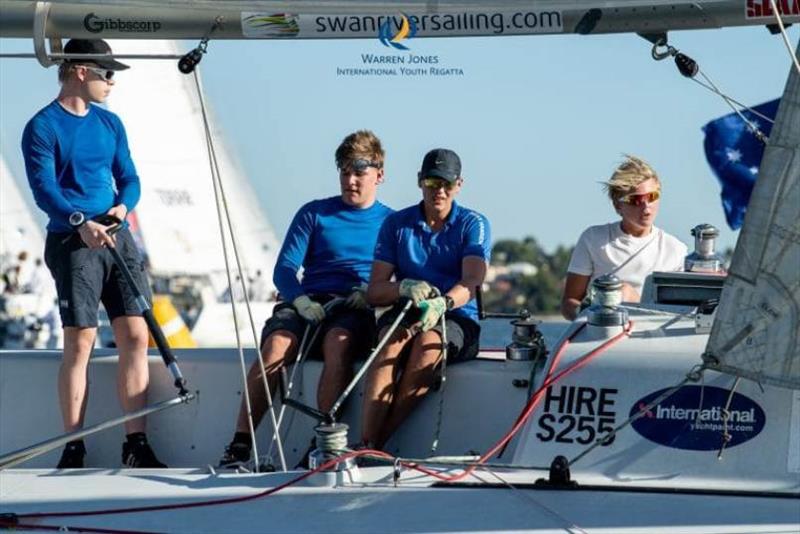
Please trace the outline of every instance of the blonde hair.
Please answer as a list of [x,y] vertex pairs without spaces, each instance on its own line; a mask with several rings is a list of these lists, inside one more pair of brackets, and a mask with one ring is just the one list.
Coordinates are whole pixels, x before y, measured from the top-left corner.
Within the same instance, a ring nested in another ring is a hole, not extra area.
[[346,167],[349,162],[356,159],[366,159],[378,164],[382,169],[385,158],[385,154],[380,140],[371,130],[358,130],[344,138],[335,153],[335,159],[337,168],[341,168]]
[[651,179],[655,180],[658,184],[660,189],[661,183],[659,177],[653,168],[645,161],[635,156],[624,154],[626,159],[616,169],[609,180],[603,183],[603,189],[609,197],[613,204],[615,203],[634,190],[642,183]]

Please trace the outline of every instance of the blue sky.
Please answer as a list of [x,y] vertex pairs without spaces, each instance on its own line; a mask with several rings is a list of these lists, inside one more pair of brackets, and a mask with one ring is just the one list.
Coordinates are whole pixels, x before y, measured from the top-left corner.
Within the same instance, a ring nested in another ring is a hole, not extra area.
[[[572,245],[585,227],[617,218],[597,183],[607,178],[626,152],[649,160],[663,179],[664,194],[657,224],[691,245],[690,228],[705,221],[721,228],[720,245],[733,246],[737,234],[726,227],[719,199],[719,187],[704,158],[701,126],[730,110],[720,98],[679,75],[672,62],[651,60],[649,43],[634,35],[594,36],[548,36],[409,40],[410,52],[391,51],[376,39],[339,41],[212,41],[201,65],[208,98],[229,143],[255,187],[268,218],[281,238],[297,208],[308,199],[336,194],[339,187],[332,154],[343,136],[356,129],[370,128],[380,136],[387,151],[386,182],[380,189],[381,200],[398,209],[419,200],[415,176],[424,152],[438,146],[452,148],[461,155],[466,182],[459,201],[488,215],[495,239],[533,236],[549,250],[560,244]],[[780,36],[772,36],[762,27],[671,33],[670,43],[693,57],[722,90],[741,102],[754,105],[781,95],[791,62]],[[13,171],[23,178],[18,138],[27,119],[58,93],[54,69],[44,70],[33,61],[0,59],[0,148]],[[440,67],[462,69],[464,76],[348,76],[337,74],[337,69],[363,67],[362,54],[409,55],[436,57]],[[2,40],[2,52],[31,51],[31,42]],[[794,26],[788,30],[795,45],[800,33]]]

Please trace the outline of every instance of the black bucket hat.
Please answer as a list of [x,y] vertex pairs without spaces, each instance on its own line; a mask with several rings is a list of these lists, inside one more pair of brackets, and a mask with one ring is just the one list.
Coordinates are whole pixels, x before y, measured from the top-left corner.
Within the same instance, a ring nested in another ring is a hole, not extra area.
[[426,154],[423,160],[419,176],[420,180],[430,177],[435,177],[444,179],[451,183],[455,182],[461,175],[461,162],[459,156],[453,151],[448,149],[438,148],[430,151]]
[[[63,51],[66,54],[106,54],[110,56],[112,53],[110,46],[104,40],[98,39],[72,39],[65,44]],[[110,57],[107,59],[88,59],[77,58],[64,60],[66,63],[77,64],[94,64],[102,68],[110,70],[117,71],[128,69],[130,67]]]

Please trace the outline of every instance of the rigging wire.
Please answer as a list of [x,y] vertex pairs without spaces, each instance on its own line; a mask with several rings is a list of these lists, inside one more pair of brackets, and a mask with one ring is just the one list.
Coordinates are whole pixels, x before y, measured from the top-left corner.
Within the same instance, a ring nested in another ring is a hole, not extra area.
[[792,47],[790,42],[788,36],[775,0],[770,0],[771,6],[781,33],[784,43],[796,69],[798,74],[800,74],[800,61]]
[[[493,470],[484,468],[485,471],[511,490],[514,495],[525,501],[530,502],[565,524],[564,530],[569,533],[577,532],[579,534],[589,534],[585,530],[559,513],[535,498],[528,492],[524,492],[506,480]],[[489,482],[477,475],[473,474],[473,476],[485,484],[488,484]]]
[[[224,188],[221,178],[213,137],[210,126],[198,69],[193,74],[203,121],[216,203],[218,220],[228,283],[231,294],[231,301],[237,345],[243,377],[243,388],[248,416],[248,424],[252,438],[252,450],[256,459],[255,468],[257,473],[259,468],[258,461],[257,446],[250,402],[247,374],[241,338],[239,332],[239,322],[234,295],[230,263],[225,234],[225,225],[222,218],[224,212],[227,223],[244,298],[255,345],[258,347],[258,341],[247,291],[244,274],[242,267]],[[260,363],[261,372],[267,397],[271,399],[270,390],[266,377],[266,372],[259,353],[256,360]],[[282,444],[278,435],[277,447],[281,466],[283,471],[287,470]],[[268,409],[273,427],[277,435],[278,426],[273,406],[270,401]]]

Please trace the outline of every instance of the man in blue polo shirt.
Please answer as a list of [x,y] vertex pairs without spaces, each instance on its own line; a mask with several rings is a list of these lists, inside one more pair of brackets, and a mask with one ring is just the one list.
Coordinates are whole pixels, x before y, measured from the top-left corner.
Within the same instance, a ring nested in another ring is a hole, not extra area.
[[[361,130],[346,136],[336,151],[335,157],[341,191],[340,195],[310,202],[301,207],[290,225],[276,264],[273,279],[283,301],[277,305],[271,318],[265,323],[261,339],[261,352],[271,392],[275,392],[279,370],[296,359],[299,345],[308,325],[321,327],[316,344],[309,349],[309,357],[323,360],[323,371],[318,385],[317,402],[320,411],[328,413],[352,376],[352,362],[367,352],[372,345],[375,327],[374,312],[367,305],[364,294],[378,232],[385,218],[394,211],[376,200],[378,185],[383,182],[385,154],[379,139],[371,131]],[[220,461],[220,467],[233,467],[250,460],[252,438],[246,403],[243,397],[233,439]],[[259,365],[257,361],[250,369],[248,380],[253,427],[258,425],[268,406]],[[325,304],[338,297],[346,298],[345,303],[326,310]],[[297,280],[302,267],[302,281]]]
[[[370,447],[381,448],[430,388],[435,378],[435,370],[445,352],[448,364],[473,358],[477,355],[480,330],[474,293],[477,286],[483,284],[490,256],[490,228],[488,220],[478,212],[460,206],[454,201],[463,183],[460,158],[450,149],[433,149],[424,158],[417,180],[423,196],[422,202],[390,215],[380,229],[367,296],[368,302],[375,306],[395,305],[381,317],[378,324],[379,336],[383,336],[409,298],[414,305],[371,366],[365,388],[362,427],[363,443]],[[445,315],[447,347],[444,351],[441,319]],[[394,380],[402,369],[399,381]]]
[[[55,280],[64,332],[64,352],[58,378],[59,398],[65,432],[78,431],[83,425],[87,396],[87,367],[96,336],[99,301],[103,303],[110,319],[119,354],[118,392],[123,409],[129,413],[145,408],[149,375],[147,359],[148,331],[133,294],[106,247],[115,247],[130,269],[138,286],[150,296],[143,261],[127,228],[110,238],[103,215],[123,220],[140,198],[140,182],[129,151],[125,130],[119,117],[95,104],[103,103],[115,84],[114,73],[129,67],[109,57],[100,59],[68,59],[59,66],[58,77],[62,87],[57,98],[37,113],[25,127],[21,143],[27,175],[36,203],[48,216],[45,261]],[[155,456],[146,439],[144,417],[125,423],[127,437],[122,449],[122,462],[129,467],[166,467]],[[63,47],[66,54],[112,54],[109,45],[103,40],[72,39]],[[81,439],[66,443],[58,468],[79,468],[84,466],[85,445]]]

